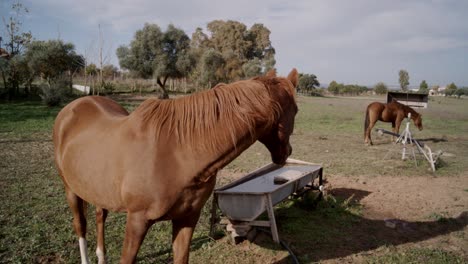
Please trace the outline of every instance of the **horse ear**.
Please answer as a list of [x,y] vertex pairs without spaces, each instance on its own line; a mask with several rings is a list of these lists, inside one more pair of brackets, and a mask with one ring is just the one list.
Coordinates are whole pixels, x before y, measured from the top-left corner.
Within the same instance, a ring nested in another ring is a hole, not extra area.
[[274,68],[270,70],[265,74],[265,77],[272,78],[276,77],[276,71]]
[[291,72],[289,74],[287,78],[293,85],[295,88],[298,84],[298,72],[294,67]]

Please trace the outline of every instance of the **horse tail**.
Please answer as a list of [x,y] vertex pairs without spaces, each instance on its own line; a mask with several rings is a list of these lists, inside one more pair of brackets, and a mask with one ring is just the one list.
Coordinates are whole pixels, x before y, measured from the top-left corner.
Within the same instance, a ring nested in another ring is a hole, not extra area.
[[366,136],[366,132],[369,126],[369,107],[367,107],[365,116],[364,127],[364,137]]

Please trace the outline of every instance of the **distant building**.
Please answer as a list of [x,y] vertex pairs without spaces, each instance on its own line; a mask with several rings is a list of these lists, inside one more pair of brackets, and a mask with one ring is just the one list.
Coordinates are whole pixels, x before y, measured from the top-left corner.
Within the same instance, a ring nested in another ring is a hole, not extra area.
[[419,93],[395,91],[391,91],[387,92],[387,103],[389,103],[395,100],[396,101],[402,104],[407,105],[413,107],[418,107],[427,108],[428,106],[428,94],[423,93]]
[[429,95],[432,96],[440,96],[445,95],[446,86],[440,86],[433,88],[429,90]]

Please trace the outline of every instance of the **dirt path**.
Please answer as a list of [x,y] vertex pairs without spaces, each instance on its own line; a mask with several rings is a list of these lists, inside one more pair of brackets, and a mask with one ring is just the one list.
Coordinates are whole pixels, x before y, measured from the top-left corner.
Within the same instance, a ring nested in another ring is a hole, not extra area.
[[456,217],[462,212],[468,212],[468,176],[448,177],[393,177],[387,176],[365,177],[346,177],[328,176],[327,180],[329,184],[329,188],[334,195],[349,196],[353,195],[364,207],[364,217],[371,219],[381,220],[388,219],[400,219],[408,221],[422,221],[433,220],[436,215],[444,217]]
[[[328,184],[328,192],[335,196],[339,196],[346,199],[352,199],[363,206],[363,218],[371,220],[383,220],[384,226],[377,231],[381,237],[390,238],[399,247],[421,247],[447,250],[463,256],[468,260],[468,176],[446,177],[392,177],[386,176],[364,177],[350,177],[328,176],[327,180]],[[326,261],[332,263],[357,262],[364,256],[371,254],[379,254],[378,249],[368,252],[363,252],[343,258]],[[414,237],[421,237],[415,242],[405,242],[405,240],[412,241]],[[357,231],[356,235],[365,235]],[[430,235],[438,233],[442,234],[437,236]],[[437,225],[438,222],[447,224]]]

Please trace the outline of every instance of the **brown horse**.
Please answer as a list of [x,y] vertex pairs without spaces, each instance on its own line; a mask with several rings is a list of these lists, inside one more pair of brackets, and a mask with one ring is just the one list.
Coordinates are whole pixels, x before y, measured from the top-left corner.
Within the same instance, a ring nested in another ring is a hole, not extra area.
[[53,139],[55,147],[55,161],[65,187],[66,197],[73,215],[73,225],[79,240],[82,263],[88,262],[85,234],[86,230],[85,208],[87,203],[94,204],[96,208],[97,238],[97,255],[100,263],[105,263],[104,224],[109,210],[127,213],[127,222],[120,263],[135,263],[138,250],[149,228],[157,221],[172,220],[174,263],[188,263],[190,242],[203,205],[209,197],[215,185],[216,173],[258,140],[268,147],[273,163],[284,164],[292,150],[289,141],[293,129],[297,107],[295,99],[295,88],[298,82],[298,72],[294,68],[286,78],[276,77],[275,73],[253,79],[235,82],[189,96],[170,100],[148,99],[130,114],[114,101],[104,97],[86,97],[75,100],[61,110],[55,121]]
[[385,122],[391,122],[393,132],[398,134],[399,130],[402,120],[408,116],[408,113],[411,113],[411,118],[416,126],[421,130],[423,129],[422,120],[422,116],[410,107],[393,100],[392,102],[386,104],[378,102],[374,102],[368,105],[366,112],[364,128],[364,132],[365,144],[369,144],[372,145],[371,134],[372,129],[378,120]]

